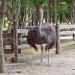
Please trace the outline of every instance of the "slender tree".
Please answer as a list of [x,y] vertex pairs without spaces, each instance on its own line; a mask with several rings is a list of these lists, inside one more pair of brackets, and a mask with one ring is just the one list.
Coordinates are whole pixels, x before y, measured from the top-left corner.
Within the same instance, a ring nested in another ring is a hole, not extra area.
[[5,63],[4,59],[4,55],[3,42],[2,31],[2,27],[3,15],[4,2],[4,0],[0,0],[0,73],[4,72],[4,63]]
[[58,19],[57,12],[57,0],[54,0],[55,8],[55,17],[56,29],[56,34],[57,38],[56,45],[56,54],[58,54],[60,49],[60,33],[59,24],[57,23]]
[[73,23],[75,23],[75,1],[73,1],[73,10],[72,8],[73,16]]
[[18,27],[18,18],[20,11],[20,0],[14,0],[16,1],[12,0],[12,6],[13,14],[12,12],[13,20],[13,42],[14,48],[15,58],[15,62],[17,62],[18,58],[18,35],[17,31]]

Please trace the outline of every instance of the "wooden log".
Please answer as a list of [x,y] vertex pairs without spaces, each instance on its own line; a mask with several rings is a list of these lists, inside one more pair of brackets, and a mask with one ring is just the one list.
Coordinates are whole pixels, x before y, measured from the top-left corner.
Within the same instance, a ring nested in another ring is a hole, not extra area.
[[59,54],[60,46],[60,29],[59,25],[57,21],[58,21],[57,10],[57,0],[54,0],[55,7],[54,5],[55,9],[55,17],[56,29],[56,34],[57,38],[56,45],[56,54]]
[[63,35],[61,36],[66,35],[71,35],[71,37],[74,33],[75,35],[75,31],[63,31],[59,33],[61,34],[59,35]]
[[27,35],[29,29],[17,29],[17,33],[23,33]]

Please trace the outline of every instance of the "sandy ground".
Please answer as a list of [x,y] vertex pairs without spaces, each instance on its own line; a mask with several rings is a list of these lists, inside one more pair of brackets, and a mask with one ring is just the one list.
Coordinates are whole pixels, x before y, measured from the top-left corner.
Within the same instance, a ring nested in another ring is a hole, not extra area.
[[[68,46],[68,49],[63,48],[65,49],[62,51],[61,50],[59,54],[55,54],[55,51],[53,50],[50,51],[50,59],[49,66],[46,65],[48,65],[47,60],[47,53],[44,53],[44,58],[43,63],[40,63],[40,52],[31,52],[33,53],[29,52],[28,54],[26,53],[25,55],[24,51],[20,54],[19,55],[18,63],[15,63],[11,64],[13,63],[7,64],[5,66],[7,69],[5,74],[0,74],[1,75],[75,75],[75,49],[70,49]],[[71,47],[73,48],[72,45]]]

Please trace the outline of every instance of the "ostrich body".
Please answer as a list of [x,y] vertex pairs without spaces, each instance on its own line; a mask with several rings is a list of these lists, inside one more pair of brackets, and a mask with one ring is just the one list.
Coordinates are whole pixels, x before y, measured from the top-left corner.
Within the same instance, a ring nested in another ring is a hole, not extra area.
[[56,42],[56,35],[54,27],[50,24],[46,22],[47,23],[42,23],[43,21],[43,13],[44,7],[41,5],[39,9],[39,15],[40,13],[39,20],[40,24],[36,27],[35,28],[31,28],[28,32],[27,39],[28,44],[32,47],[37,51],[38,49],[36,45],[36,44],[41,45],[41,62],[43,62],[43,48],[42,44],[46,44],[45,49],[46,52],[48,49],[48,66],[49,64],[49,50],[52,49]]
[[37,51],[38,49],[36,45],[36,44],[41,45],[41,61],[43,61],[43,55],[42,57],[43,51],[43,49],[42,44],[46,44],[45,48],[46,52],[48,49],[48,65],[49,63],[49,49],[52,49],[56,42],[56,35],[54,27],[50,25],[50,24],[46,22],[47,23],[43,23],[42,22],[41,27],[40,29],[40,25],[34,28],[32,28],[28,31],[27,40],[28,44],[32,47]]

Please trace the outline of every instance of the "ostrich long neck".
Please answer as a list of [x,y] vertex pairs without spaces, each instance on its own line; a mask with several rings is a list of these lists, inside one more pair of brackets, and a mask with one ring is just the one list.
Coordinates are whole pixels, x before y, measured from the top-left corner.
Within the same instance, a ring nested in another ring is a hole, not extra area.
[[43,9],[41,8],[39,9],[40,17],[40,25],[39,23],[40,27],[40,32],[41,34],[41,30],[43,18]]

